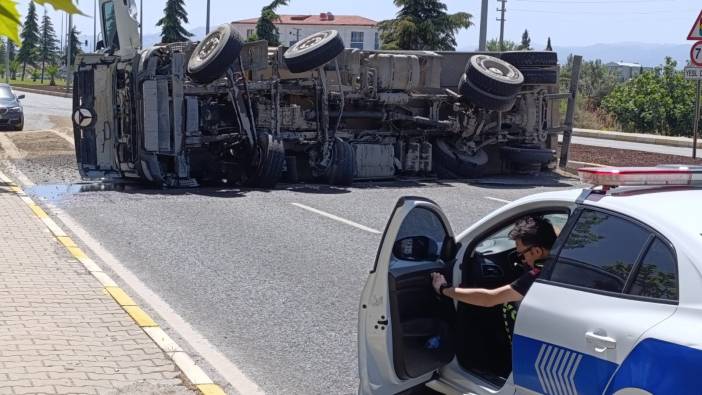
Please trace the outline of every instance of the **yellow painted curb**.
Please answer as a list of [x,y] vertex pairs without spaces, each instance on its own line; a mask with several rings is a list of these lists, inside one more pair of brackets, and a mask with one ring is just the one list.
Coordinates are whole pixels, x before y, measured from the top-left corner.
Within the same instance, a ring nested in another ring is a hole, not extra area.
[[158,325],[147,313],[137,306],[123,306],[124,310],[129,314],[140,327],[157,327]]
[[74,247],[66,246],[66,247],[74,258],[78,259],[80,261],[87,258],[87,255],[78,247]]
[[216,384],[202,384],[196,386],[199,391],[204,395],[226,395],[226,393],[222,390],[220,386]]
[[42,219],[44,218],[48,218],[49,217],[47,213],[40,207],[38,205],[34,204],[35,205],[30,205],[31,210],[33,211],[36,216]]
[[136,306],[136,304],[131,297],[128,296],[121,288],[117,287],[106,287],[105,289],[115,300],[119,305],[123,307],[130,306]]
[[75,243],[70,237],[66,236],[56,236],[59,242],[67,248],[74,248],[78,246]]

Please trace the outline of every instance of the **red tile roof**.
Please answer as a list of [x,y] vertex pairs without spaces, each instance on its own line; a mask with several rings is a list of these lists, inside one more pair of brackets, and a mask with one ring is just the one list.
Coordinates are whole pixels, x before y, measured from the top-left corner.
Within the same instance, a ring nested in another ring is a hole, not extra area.
[[[333,15],[331,21],[327,17],[323,19],[320,13],[317,15],[280,15],[280,20],[275,23],[278,24],[301,25],[319,25],[342,26],[364,26],[375,27],[378,22],[361,16],[337,15]],[[252,18],[232,22],[238,24],[257,24],[258,18]]]

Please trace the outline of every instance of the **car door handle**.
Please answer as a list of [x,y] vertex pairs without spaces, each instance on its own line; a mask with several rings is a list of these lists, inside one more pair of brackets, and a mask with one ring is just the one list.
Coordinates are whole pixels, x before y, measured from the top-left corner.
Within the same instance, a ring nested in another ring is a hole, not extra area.
[[595,347],[595,352],[602,353],[609,349],[616,349],[616,340],[610,337],[603,335],[590,331],[585,334],[586,341],[594,345]]

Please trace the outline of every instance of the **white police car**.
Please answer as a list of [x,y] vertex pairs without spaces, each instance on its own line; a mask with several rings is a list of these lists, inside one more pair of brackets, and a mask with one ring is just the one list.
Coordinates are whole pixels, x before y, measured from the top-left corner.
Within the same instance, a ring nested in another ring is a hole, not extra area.
[[[702,188],[702,167],[665,166],[650,168],[611,168],[581,169],[581,180],[598,188],[544,193],[523,198],[494,212],[456,237],[440,208],[430,200],[409,197],[400,199],[386,228],[373,269],[364,289],[359,310],[359,394],[415,393],[416,388],[428,388],[446,394],[603,394],[626,395],[653,394],[702,394],[702,387],[697,381],[702,373]],[[514,243],[506,236],[516,219],[528,214],[548,217],[559,234],[543,272],[520,305],[513,334],[506,331],[501,307],[485,308],[459,304],[437,296],[431,287],[430,272],[443,271],[452,283],[464,287],[496,288],[516,280],[521,269],[513,264]]]

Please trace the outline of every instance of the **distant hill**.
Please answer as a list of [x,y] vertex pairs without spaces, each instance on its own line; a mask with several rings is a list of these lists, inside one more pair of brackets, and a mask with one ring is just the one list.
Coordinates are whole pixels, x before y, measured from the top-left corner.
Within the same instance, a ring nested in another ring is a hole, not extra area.
[[689,58],[690,46],[685,44],[680,45],[674,44],[649,44],[645,43],[625,42],[627,43],[598,44],[587,46],[583,46],[565,47],[555,46],[554,49],[559,55],[559,62],[564,63],[570,53],[581,55],[587,60],[601,59],[604,63],[615,61],[619,61],[637,63],[647,67],[654,67],[663,63],[666,56],[670,56],[678,62],[678,67],[682,68],[686,65]]

